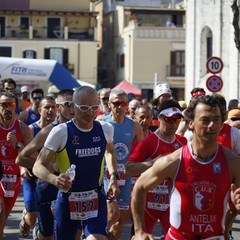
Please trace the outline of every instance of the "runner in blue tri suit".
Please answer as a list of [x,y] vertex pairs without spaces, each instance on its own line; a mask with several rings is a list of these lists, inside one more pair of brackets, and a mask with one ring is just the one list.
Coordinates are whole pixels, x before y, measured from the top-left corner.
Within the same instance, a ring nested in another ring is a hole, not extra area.
[[[35,196],[36,192],[36,178],[33,174],[31,168],[21,168],[21,175],[23,178],[23,189],[25,209],[23,210],[22,219],[19,225],[19,230],[23,237],[27,237],[29,235],[31,227],[35,226],[36,218],[36,200]],[[35,137],[40,130],[55,120],[56,116],[56,106],[55,99],[51,97],[47,96],[41,100],[39,111],[40,111],[41,117],[38,121],[34,123],[29,126],[32,136]]]
[[34,89],[31,93],[31,100],[30,98],[31,105],[29,108],[22,112],[21,111],[19,115],[19,119],[28,125],[29,125],[39,120],[40,119],[39,106],[39,105],[41,101],[44,96],[44,93],[42,89],[40,88],[36,88],[38,89]]
[[[23,150],[22,154],[18,157],[17,161],[19,165],[29,168],[32,168],[33,165],[37,156],[36,154],[42,147],[48,135],[52,128],[56,126],[60,123],[66,122],[66,121],[71,119],[74,115],[74,111],[73,107],[72,96],[74,91],[71,89],[64,89],[57,94],[56,103],[57,108],[58,112],[56,121],[43,128],[34,138],[32,142],[27,145]],[[37,180],[36,195],[36,206],[38,214],[38,222],[36,227],[33,232],[33,234],[38,236],[41,235],[41,240],[47,239],[51,239],[53,235],[53,216],[51,208],[51,203],[56,199],[58,188],[39,179]]]
[[[113,126],[114,130],[114,146],[116,151],[117,157],[117,169],[119,176],[118,184],[121,192],[117,198],[117,202],[108,202],[108,210],[109,216],[108,216],[110,228],[109,233],[109,239],[119,239],[125,222],[129,220],[131,215],[129,207],[130,206],[131,190],[131,176],[126,177],[125,172],[125,165],[130,155],[133,142],[133,139],[137,144],[143,137],[143,133],[139,122],[133,120],[126,116],[126,113],[128,109],[128,97],[126,93],[122,90],[112,90],[109,97],[109,108],[111,109],[111,113],[102,117],[103,121],[108,122]],[[104,185],[106,189],[108,187],[109,177],[108,170],[106,170],[106,174],[104,176]]]
[[[77,230],[82,227],[87,239],[107,240],[108,231],[106,198],[113,200],[119,192],[116,179],[113,174],[111,178],[107,195],[105,195],[102,185],[103,167],[104,163],[103,158],[105,153],[107,156],[107,163],[110,173],[116,172],[116,157],[113,142],[113,129],[111,125],[107,123],[101,122],[95,120],[99,109],[99,98],[97,92],[92,87],[85,86],[76,89],[73,96],[75,115],[71,121],[59,125],[52,129],[37,159],[33,168],[33,173],[41,179],[50,183],[59,188],[69,191],[68,193],[59,192],[57,198],[54,216],[55,221],[54,226],[54,239],[59,240],[75,240]],[[75,179],[72,183],[69,178],[65,173],[72,163],[76,165],[76,174]],[[61,173],[58,177],[49,171],[52,167],[52,160],[54,156],[58,167]]]

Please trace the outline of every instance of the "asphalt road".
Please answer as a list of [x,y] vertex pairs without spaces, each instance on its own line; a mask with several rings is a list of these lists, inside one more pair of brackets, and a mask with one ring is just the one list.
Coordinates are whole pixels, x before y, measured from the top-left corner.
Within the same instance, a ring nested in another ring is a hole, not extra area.
[[[19,232],[18,227],[19,223],[21,219],[22,211],[24,206],[22,193],[21,192],[14,207],[12,212],[9,217],[4,233],[4,240],[23,240],[27,238],[22,238]],[[240,240],[240,214],[236,219],[233,226],[233,232],[234,240]],[[129,240],[130,238],[131,227],[131,223],[127,223],[124,228],[124,230],[122,236],[120,240]],[[160,239],[161,233],[160,227],[157,223],[154,233],[155,239]],[[31,235],[26,239],[32,239],[32,235]]]

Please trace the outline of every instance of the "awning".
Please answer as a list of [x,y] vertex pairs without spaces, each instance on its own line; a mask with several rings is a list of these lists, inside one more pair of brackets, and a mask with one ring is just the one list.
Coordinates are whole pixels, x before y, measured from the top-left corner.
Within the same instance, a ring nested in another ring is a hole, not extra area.
[[141,89],[140,89],[137,87],[133,85],[129,82],[125,80],[122,81],[112,89],[119,89],[124,90],[127,94],[130,93],[134,93],[136,97],[140,99],[141,97]]
[[32,59],[22,58],[18,58],[0,57],[0,79],[8,78],[12,78],[14,80],[27,81],[25,80],[43,81],[47,80],[54,84],[59,90],[66,89],[70,89],[81,86],[66,68],[65,68],[55,60]]

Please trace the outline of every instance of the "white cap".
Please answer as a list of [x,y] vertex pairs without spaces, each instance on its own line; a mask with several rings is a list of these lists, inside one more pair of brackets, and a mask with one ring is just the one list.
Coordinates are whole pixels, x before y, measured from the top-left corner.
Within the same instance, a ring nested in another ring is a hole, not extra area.
[[156,96],[153,98],[157,99],[158,98],[163,94],[170,93],[171,95],[171,91],[168,84],[166,83],[161,83],[163,84],[159,84],[156,86],[154,94]]
[[162,110],[159,114],[159,116],[163,116],[170,117],[174,115],[181,115],[182,117],[182,112],[176,107],[172,107],[167,109]]
[[27,86],[22,86],[21,89],[22,94],[24,92],[28,92],[29,94],[29,87]]

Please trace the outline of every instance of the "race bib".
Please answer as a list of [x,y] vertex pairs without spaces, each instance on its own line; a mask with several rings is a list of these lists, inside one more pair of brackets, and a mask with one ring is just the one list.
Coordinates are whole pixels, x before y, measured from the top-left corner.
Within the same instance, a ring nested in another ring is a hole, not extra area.
[[17,179],[17,175],[7,174],[3,174],[2,181],[1,179],[1,184],[3,188],[4,192],[4,197],[13,197],[15,193],[15,188]]
[[168,186],[163,184],[164,185],[159,185],[155,188],[152,190],[148,192],[147,199],[147,207],[150,209],[162,211],[166,211],[169,207],[169,197]]
[[98,191],[96,190],[90,190],[92,191],[76,192],[71,192],[68,198],[70,211],[70,218],[73,220],[84,220],[97,217],[98,213]]

